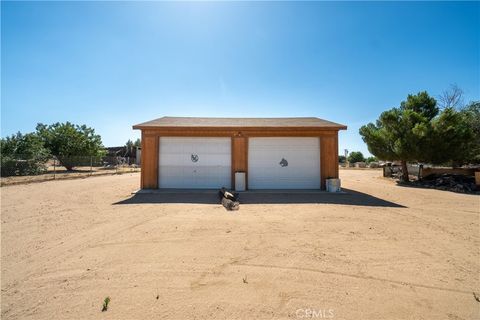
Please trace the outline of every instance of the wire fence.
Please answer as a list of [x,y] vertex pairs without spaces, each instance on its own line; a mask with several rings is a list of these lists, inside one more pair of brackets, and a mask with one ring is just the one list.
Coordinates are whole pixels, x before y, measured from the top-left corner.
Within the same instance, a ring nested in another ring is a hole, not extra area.
[[98,157],[90,156],[46,157],[27,155],[16,155],[12,157],[1,156],[1,186],[6,185],[51,180],[77,178],[92,176],[136,172],[140,172],[140,165],[136,158],[131,157],[109,156]]

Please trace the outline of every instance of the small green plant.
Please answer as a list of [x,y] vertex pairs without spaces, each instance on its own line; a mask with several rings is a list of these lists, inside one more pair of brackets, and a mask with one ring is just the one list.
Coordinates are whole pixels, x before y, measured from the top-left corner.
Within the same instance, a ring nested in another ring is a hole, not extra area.
[[106,297],[104,300],[102,310],[102,312],[104,312],[108,310],[108,306],[111,299],[109,298],[111,297]]

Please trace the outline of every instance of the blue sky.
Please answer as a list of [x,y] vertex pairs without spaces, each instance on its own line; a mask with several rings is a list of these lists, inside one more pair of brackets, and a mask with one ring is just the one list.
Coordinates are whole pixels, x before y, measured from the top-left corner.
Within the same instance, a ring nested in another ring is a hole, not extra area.
[[455,3],[441,2],[197,2],[182,3],[164,2],[1,2],[1,135],[33,131],[37,122],[49,123],[67,121],[92,126],[101,135],[106,146],[121,145],[128,139],[139,137],[139,133],[131,129],[131,125],[167,115],[182,116],[272,117],[301,116],[315,116],[348,125],[348,130],[340,134],[340,149],[368,151],[358,133],[359,126],[375,120],[382,111],[398,105],[408,94],[424,90],[436,96],[454,82],[464,90],[466,100],[478,100],[480,96],[480,2]]

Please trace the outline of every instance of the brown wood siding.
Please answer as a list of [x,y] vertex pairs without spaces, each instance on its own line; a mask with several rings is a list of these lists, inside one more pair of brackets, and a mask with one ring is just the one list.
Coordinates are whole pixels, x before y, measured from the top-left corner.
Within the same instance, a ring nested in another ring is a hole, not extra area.
[[246,180],[248,176],[247,170],[248,172],[248,166],[247,164],[248,158],[247,154],[248,150],[248,139],[245,137],[233,137],[232,140],[232,189],[235,185],[235,172],[242,171],[246,173]]
[[158,172],[159,140],[158,136],[142,134],[142,145],[141,168],[141,189],[154,189],[158,188]]
[[180,128],[160,128],[156,129],[146,129],[142,130],[141,189],[154,188],[158,188],[158,177],[159,137],[164,136],[207,137],[232,137],[232,189],[234,186],[234,171],[246,171],[246,184],[248,189],[248,137],[319,137],[320,143],[321,188],[325,190],[325,179],[329,177],[338,179],[338,130],[322,130],[282,128],[266,128],[262,130],[247,128],[226,129]]
[[326,186],[326,178],[338,178],[339,173],[338,162],[338,135],[334,136],[326,136],[320,138],[320,158],[321,180],[321,189],[324,190]]

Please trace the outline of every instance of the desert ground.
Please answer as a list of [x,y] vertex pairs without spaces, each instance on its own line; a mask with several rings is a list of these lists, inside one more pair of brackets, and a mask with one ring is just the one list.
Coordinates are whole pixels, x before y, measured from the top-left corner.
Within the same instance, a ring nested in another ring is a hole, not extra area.
[[[473,295],[480,296],[480,196],[398,186],[391,180],[382,178],[379,170],[340,170],[345,194],[256,192],[241,194],[240,211],[230,212],[218,204],[215,194],[203,192],[191,196],[185,193],[131,194],[139,187],[139,173],[1,187],[1,319],[295,319],[318,318],[347,319],[480,319],[480,304]],[[103,299],[112,298],[107,312],[101,312]]]

